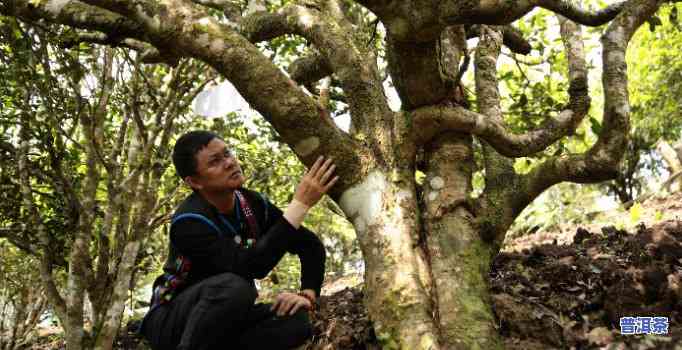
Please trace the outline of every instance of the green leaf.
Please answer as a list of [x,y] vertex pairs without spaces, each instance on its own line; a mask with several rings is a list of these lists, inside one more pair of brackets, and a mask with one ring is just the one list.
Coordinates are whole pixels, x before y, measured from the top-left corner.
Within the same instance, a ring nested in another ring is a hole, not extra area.
[[589,119],[591,125],[591,129],[595,135],[600,135],[602,128],[601,123],[595,118],[591,116]]

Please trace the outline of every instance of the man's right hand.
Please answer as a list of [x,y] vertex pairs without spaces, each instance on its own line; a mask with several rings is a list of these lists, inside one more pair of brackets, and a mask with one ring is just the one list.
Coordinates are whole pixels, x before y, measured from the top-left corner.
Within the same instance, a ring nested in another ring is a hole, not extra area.
[[336,166],[332,162],[331,157],[324,161],[324,157],[320,156],[308,172],[304,175],[295,192],[294,198],[285,211],[283,215],[286,220],[294,227],[298,229],[303,221],[309,209],[317,203],[321,198],[336,182],[340,177],[330,178]]
[[331,177],[336,166],[332,163],[333,159],[328,157],[325,161],[323,156],[320,156],[309,170],[303,177],[296,189],[294,196],[294,200],[297,200],[305,205],[312,208],[330,188],[336,183],[339,178],[339,176]]
[[306,298],[294,293],[282,292],[276,296],[275,301],[269,310],[276,313],[280,317],[288,315],[294,315],[300,308],[304,308],[310,311],[313,307],[312,303]]

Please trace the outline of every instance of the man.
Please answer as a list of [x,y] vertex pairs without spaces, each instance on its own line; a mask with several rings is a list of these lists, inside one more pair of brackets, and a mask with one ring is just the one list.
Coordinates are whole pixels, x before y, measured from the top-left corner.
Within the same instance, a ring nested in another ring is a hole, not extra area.
[[[205,131],[194,131],[181,136],[176,143],[173,152],[173,162],[178,174],[194,191],[178,208],[173,217],[170,232],[169,255],[164,268],[165,273],[155,280],[151,307],[142,323],[141,330],[154,349],[289,349],[300,345],[311,336],[311,327],[307,311],[312,310],[320,291],[324,273],[325,251],[319,239],[301,224],[307,212],[338,181],[338,176],[332,177],[335,167],[330,159],[319,158],[305,175],[295,191],[294,198],[283,213],[258,193],[242,188],[245,179],[238,161],[226,143],[215,134]],[[257,294],[253,278],[264,278],[286,252],[297,254],[302,262],[301,293],[281,293],[272,304],[254,304]]]

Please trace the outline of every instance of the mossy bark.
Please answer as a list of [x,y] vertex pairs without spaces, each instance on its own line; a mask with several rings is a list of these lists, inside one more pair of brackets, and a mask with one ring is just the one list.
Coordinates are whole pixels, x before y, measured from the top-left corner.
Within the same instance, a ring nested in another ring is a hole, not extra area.
[[490,349],[501,348],[490,303],[487,277],[494,247],[483,240],[473,223],[472,214],[468,202],[471,190],[471,178],[474,165],[471,135],[450,132],[442,134],[425,148],[428,155],[424,187],[423,218],[425,222],[426,248],[431,258],[431,272],[433,279],[432,294],[437,303],[437,318],[443,347],[447,349]]
[[[366,303],[378,338],[385,349],[497,349],[500,345],[490,304],[487,279],[491,256],[492,246],[481,240],[471,221],[471,215],[464,199],[454,206],[445,205],[453,202],[453,196],[460,196],[470,190],[470,186],[463,183],[471,174],[469,164],[455,169],[434,167],[427,180],[441,191],[439,196],[425,205],[420,205],[414,180],[409,174],[395,170],[372,172],[366,181],[352,188],[343,195],[340,202],[354,224],[365,260]],[[452,157],[453,151],[471,161],[471,140],[469,136],[462,136],[454,143],[446,142],[439,155]],[[442,187],[436,171],[448,171],[448,178]]]

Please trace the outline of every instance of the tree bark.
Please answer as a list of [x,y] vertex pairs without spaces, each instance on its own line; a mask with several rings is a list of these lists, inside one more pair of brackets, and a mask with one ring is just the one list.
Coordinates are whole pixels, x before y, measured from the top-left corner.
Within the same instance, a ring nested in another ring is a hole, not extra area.
[[479,232],[473,223],[473,215],[469,200],[474,162],[471,136],[467,134],[443,133],[427,146],[428,155],[423,199],[425,210],[422,215],[426,223],[426,246],[429,251],[433,280],[432,293],[436,303],[436,311],[443,349],[500,349],[501,345],[491,307],[487,277],[494,251],[491,244],[482,240]]
[[365,262],[366,304],[373,321],[377,337],[386,349],[436,349],[438,345],[438,337],[437,326],[434,322],[431,306],[432,302],[428,291],[430,280],[428,263],[419,243],[419,210],[415,196],[414,179],[412,174],[393,169],[377,170],[370,173],[364,181],[344,192],[340,200],[340,205],[354,225]]

